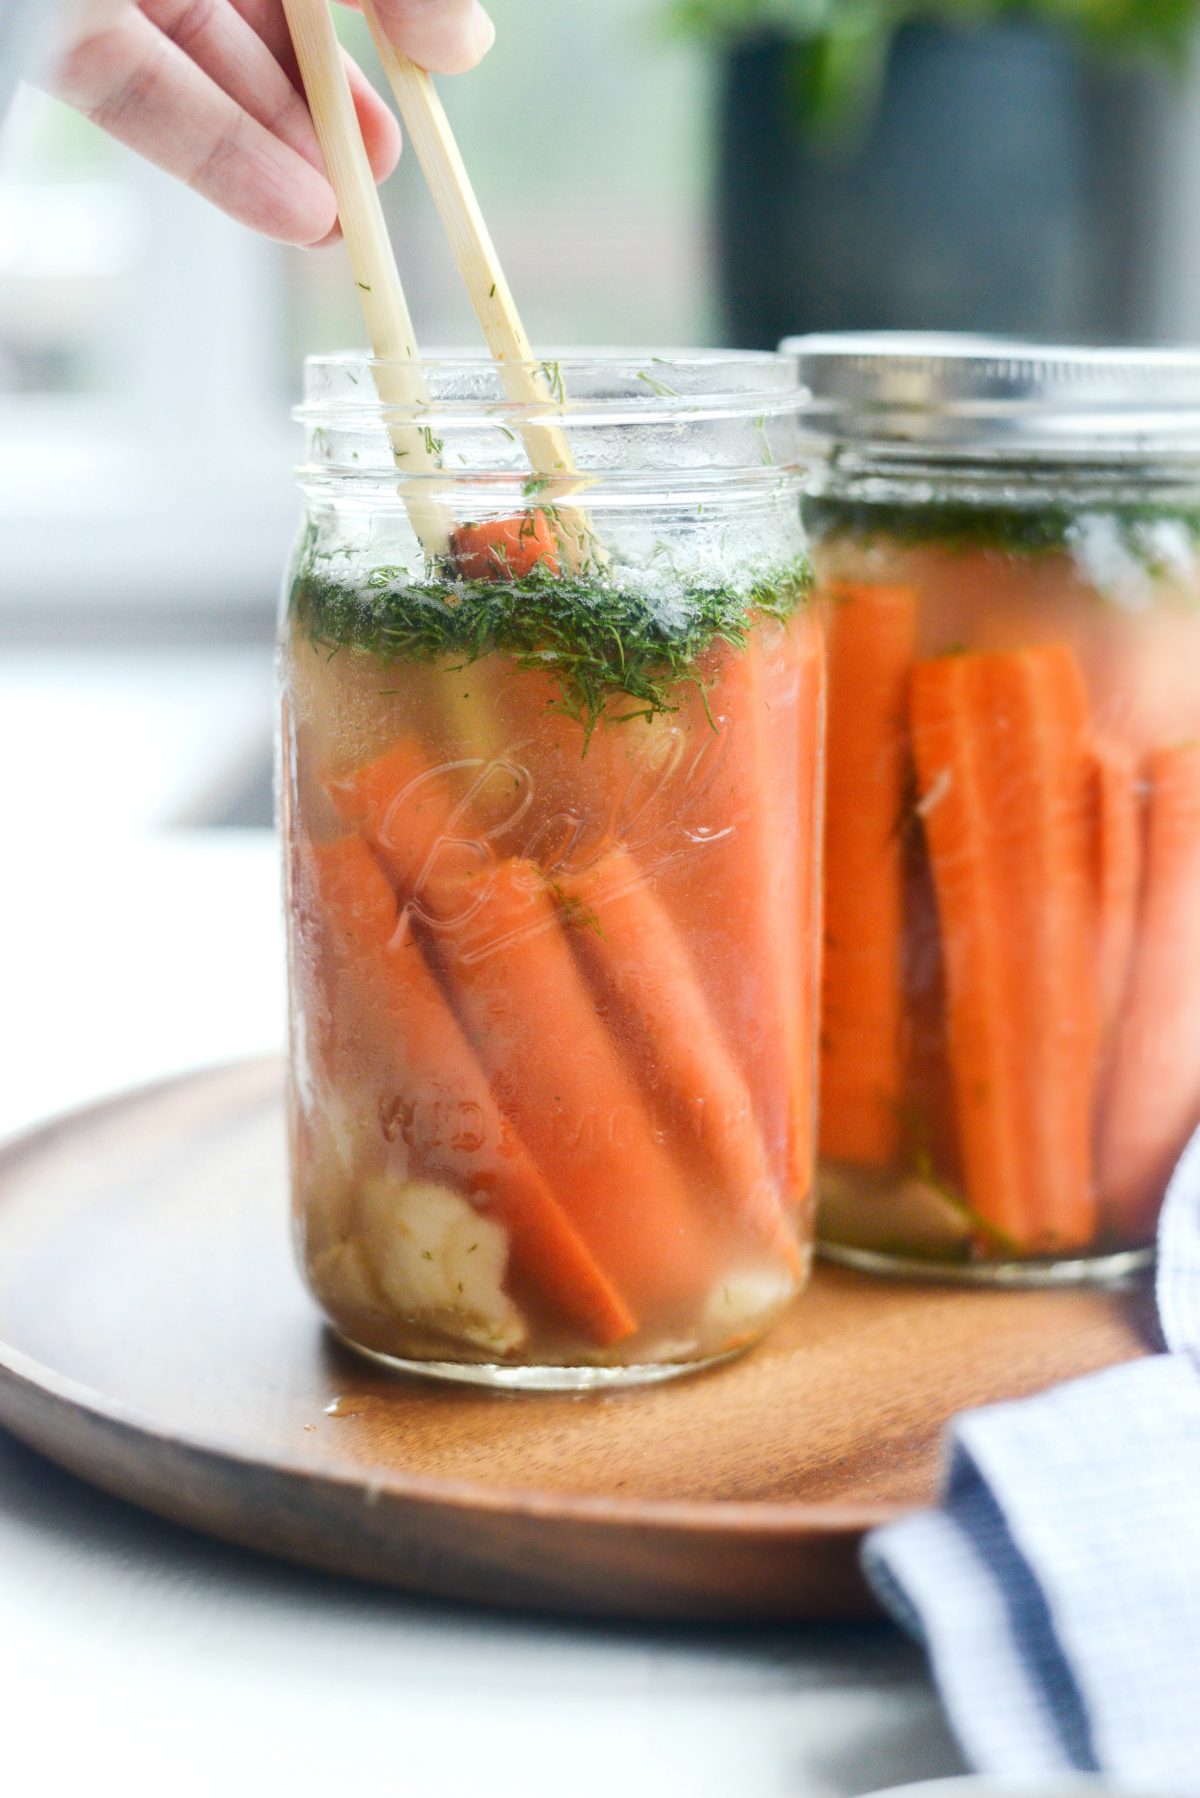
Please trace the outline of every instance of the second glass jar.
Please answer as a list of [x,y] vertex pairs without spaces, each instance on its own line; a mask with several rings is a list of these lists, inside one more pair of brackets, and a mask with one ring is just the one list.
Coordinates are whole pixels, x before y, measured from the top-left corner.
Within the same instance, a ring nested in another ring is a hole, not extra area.
[[[354,358],[316,359],[307,368],[307,522],[288,587],[283,630],[282,812],[288,871],[292,1028],[291,1153],[299,1248],[313,1293],[347,1341],[404,1368],[506,1386],[579,1386],[657,1378],[723,1357],[755,1340],[792,1297],[807,1272],[813,1145],[822,654],[799,521],[795,367],[786,356],[568,358],[541,370],[552,399],[544,408],[513,405],[496,368],[482,360],[425,364],[421,399],[396,395],[393,373]],[[575,466],[560,478],[529,475],[561,425]],[[403,445],[417,432],[424,468],[405,470]]]
[[1184,353],[1044,349],[987,340],[888,336],[793,339],[826,455],[806,505],[830,641],[819,1236],[831,1254],[867,1268],[1014,1284],[1115,1276],[1147,1258],[1165,1185],[1200,1116],[1200,358]]

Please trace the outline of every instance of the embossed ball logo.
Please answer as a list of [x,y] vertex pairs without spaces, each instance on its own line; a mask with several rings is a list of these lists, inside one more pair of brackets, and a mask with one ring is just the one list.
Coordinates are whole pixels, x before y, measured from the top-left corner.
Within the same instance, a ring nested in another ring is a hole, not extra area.
[[448,786],[462,794],[416,870],[400,922],[402,932],[414,916],[437,936],[441,951],[472,962],[546,926],[543,912],[531,903],[531,921],[514,925],[510,914],[499,927],[488,915],[493,872],[501,859],[519,856],[530,863],[530,897],[583,876],[611,843],[622,842],[636,857],[639,878],[652,878],[670,865],[734,834],[726,794],[711,810],[724,819],[720,827],[710,823],[707,804],[730,752],[735,727],[722,717],[698,746],[693,735],[673,723],[662,725],[635,748],[627,740],[597,748],[596,807],[589,811],[542,801],[520,742],[492,756],[454,759],[423,770],[395,794],[377,828],[381,847],[396,854],[427,837],[421,821],[426,808],[442,807]]

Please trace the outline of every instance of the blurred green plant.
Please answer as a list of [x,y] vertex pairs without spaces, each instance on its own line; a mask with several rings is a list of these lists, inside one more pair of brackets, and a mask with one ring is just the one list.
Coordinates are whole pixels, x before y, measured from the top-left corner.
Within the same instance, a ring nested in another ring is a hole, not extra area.
[[783,39],[790,44],[789,83],[800,117],[813,130],[837,134],[863,118],[882,82],[892,38],[902,25],[922,21],[973,30],[1004,17],[1025,18],[1056,26],[1099,52],[1148,56],[1182,68],[1200,20],[1200,0],[667,0],[674,29],[686,34],[734,41],[763,36]]

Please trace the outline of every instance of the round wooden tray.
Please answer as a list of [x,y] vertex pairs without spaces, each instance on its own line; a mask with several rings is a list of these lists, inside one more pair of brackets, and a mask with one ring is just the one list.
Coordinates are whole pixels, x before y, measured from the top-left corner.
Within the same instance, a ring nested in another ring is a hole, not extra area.
[[182,1523],[292,1559],[448,1597],[558,1610],[660,1618],[792,1619],[862,1616],[872,1607],[856,1563],[863,1531],[934,1494],[941,1427],[953,1411],[1137,1356],[1153,1345],[1146,1291],[985,1292],[881,1282],[829,1267],[765,1345],[726,1367],[657,1387],[604,1395],[501,1395],[392,1376],[340,1348],[323,1329],[289,1257],[279,1066],[268,1061],[200,1073],[64,1119],[0,1153],[0,1423],[59,1463],[108,1490]]

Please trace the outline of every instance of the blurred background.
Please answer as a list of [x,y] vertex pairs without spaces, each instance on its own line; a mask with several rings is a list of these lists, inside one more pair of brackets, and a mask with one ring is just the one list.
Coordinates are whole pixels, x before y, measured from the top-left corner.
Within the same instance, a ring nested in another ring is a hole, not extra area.
[[[498,44],[479,72],[441,88],[535,342],[770,345],[789,330],[890,326],[975,328],[1060,338],[1200,340],[1200,87],[1192,41],[1197,0],[732,0],[493,0]],[[358,343],[362,328],[342,251],[289,251],[252,238],[55,103],[26,90],[0,138],[0,744],[9,767],[33,739],[70,774],[78,827],[257,826],[268,822],[272,617],[298,509],[289,474],[299,437],[289,420],[304,353]],[[411,156],[384,189],[387,212],[423,344],[476,343],[476,329]],[[376,66],[361,20],[336,8],[343,35],[368,68]],[[36,824],[40,795],[20,782],[14,802]]]

